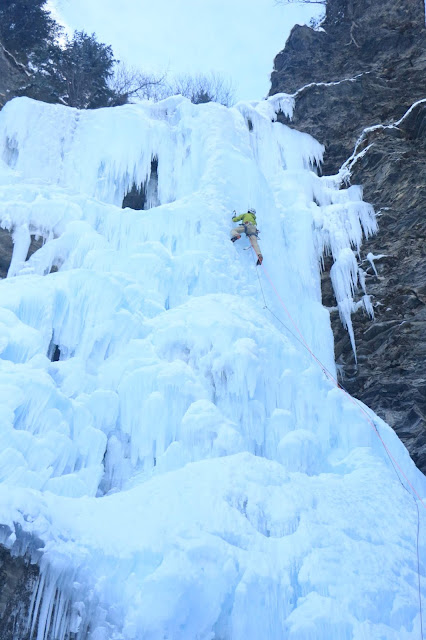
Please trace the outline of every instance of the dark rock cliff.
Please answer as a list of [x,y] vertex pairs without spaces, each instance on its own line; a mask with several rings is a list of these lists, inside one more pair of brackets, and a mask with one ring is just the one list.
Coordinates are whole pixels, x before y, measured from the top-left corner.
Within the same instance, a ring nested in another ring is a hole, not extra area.
[[[23,553],[23,549],[19,548],[15,555],[13,547],[11,551],[0,544],[0,640],[30,640],[31,630],[29,618],[32,598],[37,582],[39,571],[34,558],[30,560],[31,553]],[[0,534],[5,530],[5,526],[0,526]]]
[[37,568],[27,562],[22,558],[12,557],[9,552],[0,546],[0,640],[28,640],[30,635],[27,627],[30,603],[38,573]]
[[[336,361],[341,367],[343,384],[348,391],[371,407],[393,427],[404,442],[419,468],[426,472],[426,205],[424,157],[426,150],[426,41],[424,0],[404,0],[403,4],[389,0],[328,0],[326,17],[321,30],[315,31],[306,26],[294,26],[284,49],[276,56],[270,94],[285,92],[296,94],[295,117],[290,125],[309,133],[325,144],[324,173],[335,173],[355,153],[349,164],[352,183],[364,185],[364,199],[372,203],[379,214],[379,233],[364,243],[359,261],[366,274],[367,293],[371,294],[375,312],[373,321],[359,311],[353,317],[358,359],[356,364],[347,333],[343,330],[336,313],[332,313]],[[336,306],[327,269],[323,278],[323,303],[330,307]],[[382,257],[371,262],[367,258],[368,254]]]

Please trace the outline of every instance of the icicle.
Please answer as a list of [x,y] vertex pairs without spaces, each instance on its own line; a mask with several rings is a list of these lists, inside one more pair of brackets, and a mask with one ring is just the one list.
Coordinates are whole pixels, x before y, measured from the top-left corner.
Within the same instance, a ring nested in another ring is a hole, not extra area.
[[14,246],[12,258],[8,272],[8,278],[16,275],[25,262],[31,242],[31,237],[27,225],[22,225],[12,232]]
[[[304,339],[329,372],[336,373],[329,314],[321,304],[319,266],[325,254],[334,259],[331,275],[339,310],[355,351],[351,314],[361,306],[372,315],[373,306],[367,292],[357,304],[353,299],[359,282],[365,289],[365,275],[356,262],[364,237],[376,230],[375,212],[362,199],[361,187],[343,188],[343,175],[320,177],[315,172],[325,150],[318,141],[276,121],[277,110],[291,116],[292,97],[276,96],[228,109],[214,103],[195,105],[181,97],[111,109],[80,111],[23,99],[11,101],[0,111],[0,146],[9,165],[0,164],[1,226],[16,231],[14,272],[21,277],[1,280],[0,339],[0,522],[7,524],[6,541],[16,521],[25,535],[9,541],[19,554],[27,551],[41,569],[31,604],[29,631],[40,640],[65,640],[71,634],[101,640],[168,637],[175,639],[216,637],[256,640],[266,631],[271,640],[305,635],[316,639],[383,636],[398,640],[415,625],[414,601],[413,548],[407,544],[407,527],[415,523],[406,495],[357,405],[333,386],[304,346]],[[246,236],[233,245],[229,240],[232,211],[243,212],[256,207],[265,270],[255,267]],[[375,416],[387,446],[423,493],[424,483],[392,431]],[[46,241],[20,271],[29,236],[37,234]],[[139,210],[121,207],[133,183],[140,191]]]
[[381,259],[388,256],[384,254],[375,255],[370,252],[367,255],[367,259],[370,263],[375,275],[378,276],[374,261],[377,260]]

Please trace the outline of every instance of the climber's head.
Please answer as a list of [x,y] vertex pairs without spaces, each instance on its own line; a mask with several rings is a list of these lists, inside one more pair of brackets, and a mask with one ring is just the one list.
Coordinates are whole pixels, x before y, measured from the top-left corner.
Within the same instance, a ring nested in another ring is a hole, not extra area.
[[248,211],[248,213],[250,213],[254,215],[256,214],[256,210],[253,208],[249,208]]

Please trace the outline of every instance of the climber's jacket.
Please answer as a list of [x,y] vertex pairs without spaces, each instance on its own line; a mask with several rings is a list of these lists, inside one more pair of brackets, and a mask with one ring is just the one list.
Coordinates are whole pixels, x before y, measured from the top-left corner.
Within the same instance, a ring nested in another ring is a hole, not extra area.
[[245,224],[250,223],[256,226],[257,226],[256,220],[256,216],[253,214],[248,212],[243,214],[239,216],[234,216],[232,219],[233,222],[237,222],[242,221],[244,225]]

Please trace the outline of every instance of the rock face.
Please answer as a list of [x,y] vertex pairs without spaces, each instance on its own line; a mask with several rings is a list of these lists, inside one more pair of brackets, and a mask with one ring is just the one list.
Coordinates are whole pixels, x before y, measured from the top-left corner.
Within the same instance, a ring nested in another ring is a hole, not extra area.
[[21,557],[13,557],[10,552],[0,545],[0,640],[30,640],[30,631],[27,626],[30,604],[38,575],[38,568]]
[[[403,4],[388,0],[328,0],[323,31],[315,31],[305,26],[294,26],[284,49],[276,57],[270,93],[285,92],[296,94],[295,117],[290,125],[313,135],[326,145],[324,173],[335,173],[355,153],[350,163],[353,184],[363,184],[364,199],[372,203],[379,214],[379,233],[363,244],[359,264],[366,273],[367,292],[371,295],[375,313],[374,321],[359,312],[353,316],[357,353],[357,363],[351,349],[349,338],[340,323],[336,313],[332,313],[336,361],[341,367],[343,385],[352,394],[369,405],[395,429],[421,470],[426,473],[426,205],[424,160],[426,149],[426,46],[424,0],[404,0]],[[327,270],[323,278],[323,303],[330,307],[336,306]],[[380,259],[366,259],[380,255]]]

